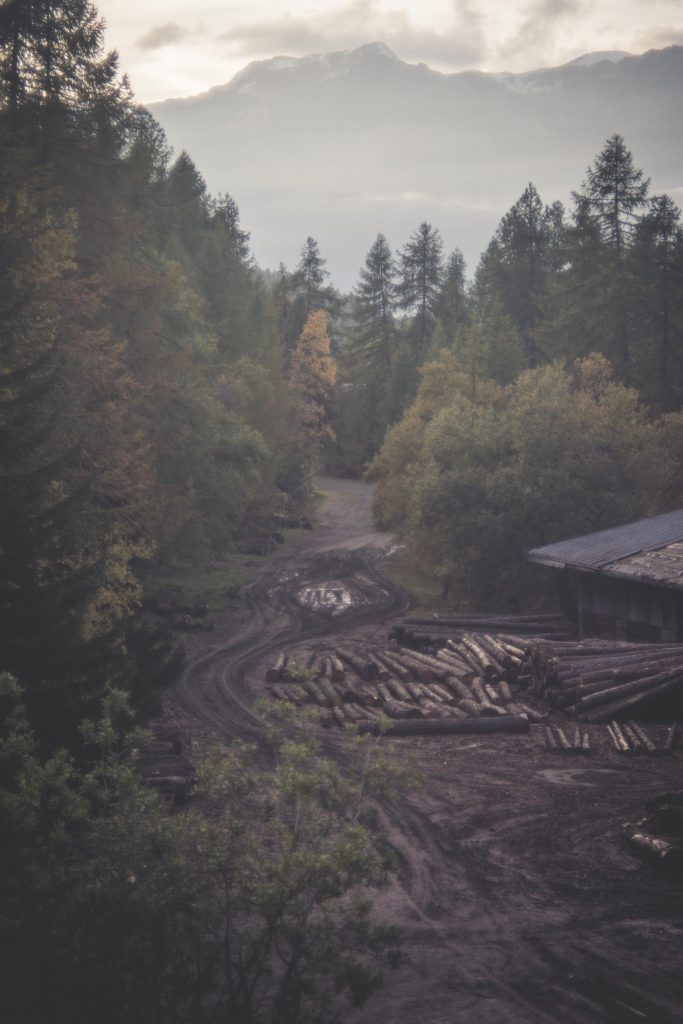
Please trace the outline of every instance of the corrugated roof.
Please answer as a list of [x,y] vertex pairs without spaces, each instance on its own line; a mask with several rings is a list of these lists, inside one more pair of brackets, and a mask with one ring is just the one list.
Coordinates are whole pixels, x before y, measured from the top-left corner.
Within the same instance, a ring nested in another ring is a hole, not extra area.
[[617,527],[547,545],[530,551],[528,556],[532,561],[557,567],[570,567],[599,570],[615,562],[643,552],[652,551],[683,541],[683,509],[640,520]]

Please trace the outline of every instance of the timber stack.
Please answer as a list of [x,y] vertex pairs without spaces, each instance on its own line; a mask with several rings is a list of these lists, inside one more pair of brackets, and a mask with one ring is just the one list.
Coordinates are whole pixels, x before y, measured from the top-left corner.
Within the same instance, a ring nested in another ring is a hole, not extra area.
[[392,721],[440,721],[441,725],[420,730],[415,726],[392,730],[404,734],[411,732],[471,732],[473,727],[457,725],[467,720],[476,722],[481,732],[525,731],[530,721],[539,721],[543,716],[533,708],[514,699],[512,686],[519,686],[521,670],[529,668],[525,642],[485,635],[464,634],[458,641],[428,652],[394,644],[383,649],[361,651],[340,647],[322,655],[314,654],[302,659],[287,657],[283,652],[265,672],[274,698],[303,706],[307,704],[319,707],[321,721],[324,726],[370,723],[377,729],[381,714]]
[[449,641],[457,641],[468,633],[507,635],[521,641],[533,639],[545,640],[570,640],[576,636],[574,628],[562,615],[554,614],[503,615],[488,613],[456,613],[449,615],[406,617],[392,628],[390,635],[399,645],[417,648],[442,646]]
[[583,722],[596,724],[631,718],[634,711],[661,705],[662,698],[669,707],[680,704],[683,697],[683,644],[658,645],[599,640],[588,640],[581,642],[563,642],[536,639],[529,644],[530,680],[532,692],[566,714]]

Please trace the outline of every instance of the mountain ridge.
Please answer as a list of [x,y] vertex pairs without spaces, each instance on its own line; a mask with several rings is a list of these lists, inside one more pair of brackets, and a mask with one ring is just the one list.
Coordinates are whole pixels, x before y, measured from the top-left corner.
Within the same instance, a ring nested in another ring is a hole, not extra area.
[[249,64],[228,83],[193,97],[150,105],[176,151],[187,149],[212,192],[228,192],[235,197],[252,238],[256,258],[264,267],[295,263],[306,236],[317,238],[337,284],[349,288],[379,230],[398,248],[423,219],[440,227],[448,248],[461,247],[471,269],[500,219],[531,179],[546,202],[567,201],[607,137],[620,132],[657,191],[672,191],[680,203],[683,193],[683,46],[673,46],[639,55],[599,51],[563,65],[515,74],[467,71],[444,74],[421,64],[408,64],[379,42],[350,50],[292,58],[280,56]]

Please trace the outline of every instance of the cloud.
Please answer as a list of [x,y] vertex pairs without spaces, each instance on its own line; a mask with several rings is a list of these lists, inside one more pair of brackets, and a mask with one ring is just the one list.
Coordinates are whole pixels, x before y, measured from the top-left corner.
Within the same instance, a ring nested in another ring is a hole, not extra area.
[[683,29],[676,26],[654,26],[650,28],[642,31],[637,34],[634,41],[635,48],[639,50],[644,50],[662,48],[674,45],[683,45]]
[[499,55],[504,58],[513,57],[521,53],[528,57],[530,53],[538,54],[544,64],[543,55],[552,58],[553,53],[557,48],[557,34],[562,31],[562,22],[566,19],[576,19],[588,5],[585,0],[533,0],[524,12],[523,21],[514,34],[501,45]]
[[384,10],[377,0],[350,0],[341,6],[304,17],[287,14],[271,19],[238,24],[219,37],[228,46],[232,55],[249,57],[282,53],[298,56],[311,53],[354,48],[373,39],[380,40],[393,49],[404,59],[430,61],[452,68],[470,66],[480,63],[486,48],[482,19],[471,0],[453,0],[453,15],[441,29],[432,29],[416,26],[405,9]]
[[155,50],[181,41],[187,38],[191,33],[189,29],[186,29],[173,22],[168,22],[154,27],[137,39],[136,44],[139,48],[146,50]]

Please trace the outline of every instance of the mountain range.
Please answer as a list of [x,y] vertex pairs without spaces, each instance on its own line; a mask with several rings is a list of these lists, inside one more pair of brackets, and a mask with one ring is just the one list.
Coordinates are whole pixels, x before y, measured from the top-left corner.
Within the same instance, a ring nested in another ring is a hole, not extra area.
[[402,61],[383,43],[370,43],[356,49],[296,58],[278,57],[249,64],[228,83],[193,97],[150,105],[176,152],[187,150],[213,193],[228,192],[237,201],[258,262],[263,266],[294,265],[307,235],[317,238],[338,288],[350,288],[378,231],[383,231],[393,246],[400,248],[421,221],[428,220],[440,228],[448,248],[461,247],[471,271],[501,217],[532,180],[546,202],[567,201],[608,136],[620,132],[657,192],[668,191],[679,203],[683,198],[683,45],[635,55],[617,51],[590,53],[565,65],[518,74],[469,71],[450,74]]

